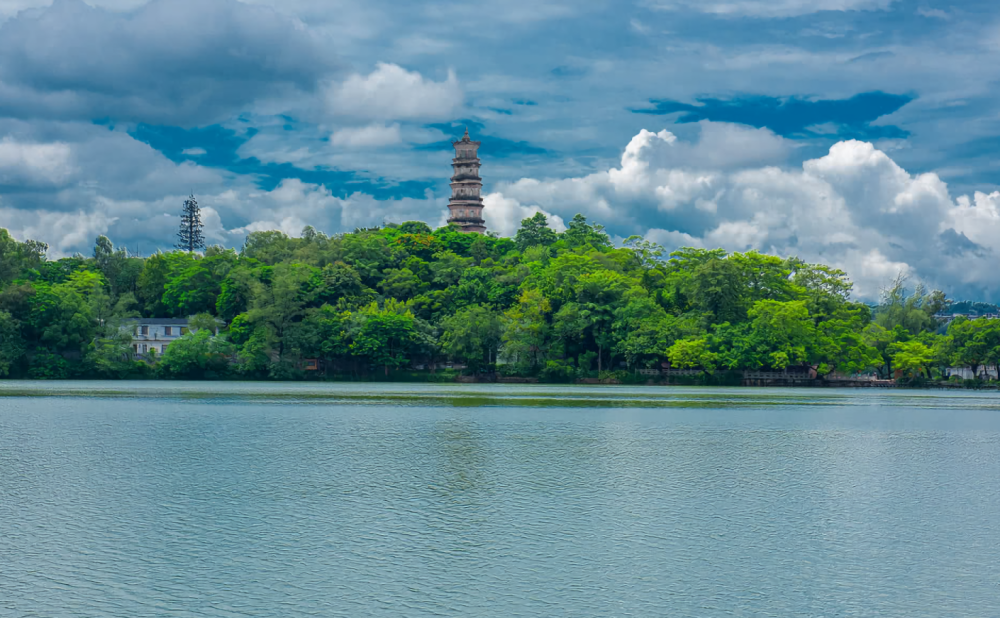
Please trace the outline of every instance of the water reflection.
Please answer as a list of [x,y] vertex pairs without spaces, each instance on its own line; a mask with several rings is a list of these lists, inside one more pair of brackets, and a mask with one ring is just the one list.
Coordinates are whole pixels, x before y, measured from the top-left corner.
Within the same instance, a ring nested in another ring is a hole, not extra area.
[[124,616],[579,616],[884,615],[917,617],[1000,614],[1000,517],[1000,411],[991,392],[944,397],[931,393],[899,393],[600,388],[596,389],[379,385],[99,384],[89,392],[79,384],[7,384],[0,388],[0,615]]

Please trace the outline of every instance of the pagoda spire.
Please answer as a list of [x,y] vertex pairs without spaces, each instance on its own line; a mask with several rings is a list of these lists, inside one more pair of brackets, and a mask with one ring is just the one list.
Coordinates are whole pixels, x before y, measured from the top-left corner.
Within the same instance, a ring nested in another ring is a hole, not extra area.
[[482,213],[484,205],[481,195],[482,183],[479,173],[481,162],[478,156],[479,141],[471,141],[467,126],[462,139],[454,142],[455,154],[452,165],[454,171],[451,181],[452,195],[448,203],[449,213],[448,222],[456,224],[463,232],[485,233],[486,228]]

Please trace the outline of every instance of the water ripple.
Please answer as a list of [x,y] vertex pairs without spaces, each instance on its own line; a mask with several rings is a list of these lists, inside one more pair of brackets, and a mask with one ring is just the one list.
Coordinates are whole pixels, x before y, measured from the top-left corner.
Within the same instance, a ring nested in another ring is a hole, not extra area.
[[1000,399],[996,395],[847,391],[463,387],[387,385],[37,384],[7,383],[0,387],[0,616],[216,617],[389,616],[1000,616]]

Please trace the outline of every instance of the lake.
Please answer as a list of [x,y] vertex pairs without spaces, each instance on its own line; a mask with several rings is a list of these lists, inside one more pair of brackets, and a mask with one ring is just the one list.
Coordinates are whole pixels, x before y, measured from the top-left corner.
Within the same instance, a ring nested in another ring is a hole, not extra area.
[[41,382],[0,382],[0,615],[80,617],[393,616],[419,617],[870,616],[1000,616],[1000,397],[996,393],[909,391],[473,385]]

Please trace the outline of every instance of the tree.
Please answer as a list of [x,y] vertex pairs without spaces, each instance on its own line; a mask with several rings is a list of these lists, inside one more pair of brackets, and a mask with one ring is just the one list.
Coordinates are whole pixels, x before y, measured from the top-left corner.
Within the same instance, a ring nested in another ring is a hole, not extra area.
[[12,317],[10,313],[0,310],[0,377],[6,377],[10,372],[11,367],[20,361],[26,351],[25,341],[22,336],[20,323]]
[[402,269],[385,269],[385,277],[379,285],[379,287],[386,296],[402,300],[410,299],[418,294],[426,285],[408,268]]
[[694,272],[693,300],[697,309],[708,315],[711,323],[716,324],[726,322],[740,322],[746,319],[748,289],[743,270],[737,262],[729,259],[712,259],[700,265]]
[[248,310],[252,296],[252,283],[256,281],[255,272],[246,264],[247,260],[240,260],[227,274],[220,287],[215,307],[216,315],[225,320],[231,320]]
[[574,286],[577,295],[577,299],[585,310],[591,337],[597,349],[598,372],[603,370],[602,359],[606,350],[610,350],[613,356],[614,345],[613,328],[614,317],[622,298],[631,286],[630,280],[616,271],[600,270],[596,272],[581,275]]
[[[881,366],[883,361],[880,351],[867,342],[864,330],[869,318],[868,308],[862,304],[847,308],[842,308],[834,318],[820,322],[816,328],[816,358],[819,362],[817,368],[818,374],[825,375],[833,370],[849,375]],[[807,300],[807,307],[816,305]]]
[[197,332],[203,330],[207,330],[215,335],[219,328],[219,323],[210,313],[201,313],[194,316],[189,320],[188,325],[189,329],[193,332]]
[[576,214],[570,222],[566,231],[562,233],[562,237],[567,241],[568,246],[572,248],[584,246],[589,246],[599,250],[606,250],[611,248],[612,244],[602,225],[592,225],[588,223],[586,217],[581,214]]
[[399,224],[398,229],[405,234],[425,234],[429,235],[433,232],[426,223],[419,221],[408,221],[403,223]]
[[665,359],[667,350],[677,340],[698,334],[700,330],[692,320],[681,318],[668,314],[644,288],[636,286],[627,292],[624,298],[624,305],[615,310],[613,326],[616,352],[624,357],[630,367],[642,366],[651,367]]
[[183,317],[196,313],[209,312],[216,309],[223,282],[236,263],[238,258],[234,251],[229,250],[204,257],[195,256],[193,260],[186,262],[186,266],[175,270],[164,288],[162,302],[170,316]]
[[504,313],[504,328],[502,338],[501,356],[521,371],[530,371],[541,363],[544,353],[549,327],[545,317],[551,312],[551,303],[537,290],[525,290],[521,295],[517,304]]
[[441,341],[442,350],[453,358],[463,361],[474,371],[494,362],[502,337],[502,319],[499,313],[481,305],[475,305],[461,310],[452,316],[445,318],[441,323],[442,330]]
[[417,341],[418,337],[415,326],[414,316],[408,312],[401,313],[388,309],[379,309],[377,304],[373,304],[359,314],[360,324],[350,348],[352,355],[366,357],[374,365],[382,365],[387,377],[390,367],[396,369],[408,363],[408,354]]
[[114,253],[114,248],[112,243],[108,237],[101,235],[96,239],[94,253],[94,257],[98,264],[98,267],[103,270],[109,260]]
[[473,259],[469,258],[464,258],[450,251],[435,253],[432,257],[431,269],[434,283],[441,287],[446,287],[457,284],[463,273],[469,268],[473,266]]
[[322,272],[325,285],[325,289],[321,297],[322,301],[333,304],[342,298],[351,298],[361,296],[365,289],[360,274],[355,269],[340,261],[325,265]]
[[66,282],[53,286],[44,285],[39,287],[31,300],[30,325],[37,335],[39,342],[55,352],[81,352],[93,341],[101,325],[95,315],[95,309],[101,309],[106,315],[112,313],[101,307],[99,302],[104,295],[100,275],[87,271],[80,271],[73,274]]
[[758,351],[767,359],[767,364],[773,368],[783,369],[792,364],[798,364],[807,361],[815,345],[815,326],[810,318],[804,301],[781,302],[772,300],[761,300],[754,304],[747,315],[752,321],[752,329],[759,343]]
[[146,259],[141,272],[137,279],[137,296],[142,306],[144,312],[147,316],[160,318],[171,317],[171,310],[163,301],[166,285],[171,282],[176,274],[194,263],[193,254],[177,252],[155,254]]
[[48,246],[44,243],[38,241],[30,240],[20,243],[10,235],[6,229],[0,228],[0,286],[15,279],[26,270],[37,268],[44,264],[45,256]]
[[704,338],[677,340],[667,351],[667,356],[672,367],[680,369],[695,368],[700,368],[707,373],[712,373],[715,369],[718,356],[710,350],[709,342]]
[[879,366],[880,374],[885,378],[890,380],[893,376],[893,363],[891,347],[895,343],[908,340],[910,336],[909,332],[899,325],[889,330],[878,324],[872,323],[863,332],[865,344],[875,349],[880,355],[882,361]]
[[1000,355],[1000,320],[969,320],[963,317],[959,317],[952,321],[948,329],[948,335],[953,343],[952,362],[959,366],[966,366],[970,368],[975,378],[979,375],[979,367],[996,361]]
[[201,219],[200,208],[194,196],[192,194],[184,203],[182,210],[182,215],[176,248],[187,252],[192,253],[198,249],[203,249],[205,246],[203,231],[204,227]]
[[665,254],[665,250],[660,244],[650,241],[645,240],[642,236],[636,235],[631,235],[623,241],[623,245],[632,251],[640,267],[645,268],[652,268],[661,264],[662,259]]
[[131,332],[123,330],[118,330],[94,342],[89,351],[85,360],[88,372],[105,379],[122,379],[139,372],[148,367],[143,363],[134,359]]
[[235,351],[233,346],[222,336],[217,336],[209,329],[202,329],[195,332],[190,332],[169,344],[160,359],[157,367],[161,374],[171,377],[196,379],[216,376],[224,374],[229,370],[230,359]]
[[935,331],[938,327],[939,323],[935,316],[950,304],[943,292],[937,291],[928,292],[922,285],[917,285],[911,295],[905,287],[906,277],[901,272],[889,286],[881,290],[879,306],[874,311],[874,322],[890,331],[899,326],[905,329],[912,335],[927,331]]
[[884,376],[897,369],[929,375],[934,369],[959,362],[975,370],[1000,363],[1000,320],[955,321],[947,335],[940,336],[937,314],[949,303],[941,292],[906,291],[901,277],[886,289],[877,308],[851,301],[851,281],[838,269],[752,251],[730,254],[721,249],[680,248],[665,258],[663,247],[633,236],[616,248],[602,228],[577,214],[562,233],[553,232],[543,212],[525,219],[514,239],[462,233],[450,225],[433,230],[415,221],[327,236],[306,225],[298,239],[277,231],[251,232],[240,253],[217,246],[133,258],[103,235],[96,240],[93,256],[45,260],[45,245],[0,234],[0,363],[8,374],[40,377],[125,376],[151,369],[130,359],[129,343],[119,330],[127,316],[181,317],[199,314],[190,327],[199,334],[229,322],[222,339],[185,339],[159,371],[161,376],[208,375],[195,344],[233,346],[236,371],[247,378],[305,377],[298,361],[321,357],[335,374],[376,366],[387,374],[413,360],[430,363],[451,357],[478,371],[498,360],[504,373],[565,381],[626,362],[630,368],[655,367],[670,359],[676,367],[753,369],[809,363],[822,376],[834,370],[849,374],[876,368]]
[[246,238],[241,251],[241,257],[254,259],[268,265],[274,265],[286,259],[291,252],[290,246],[291,240],[287,235],[280,231],[256,231],[249,234]]
[[925,371],[927,379],[931,377],[928,368],[931,364],[934,356],[931,348],[919,341],[911,340],[911,341],[895,343],[890,346],[890,350],[896,370],[909,374],[915,374],[919,375],[921,371]]
[[309,290],[309,284],[313,277],[315,269],[302,265],[282,263],[274,267],[271,283],[267,283],[256,281],[252,283],[253,297],[248,317],[251,322],[266,329],[270,343],[277,348],[279,360],[285,352],[285,332],[291,325],[301,320],[309,303],[314,299],[315,290]]
[[521,221],[521,227],[517,232],[514,240],[518,248],[522,251],[529,247],[538,245],[547,246],[555,242],[557,238],[555,233],[548,225],[547,217],[541,212],[537,212],[534,216],[525,219]]

